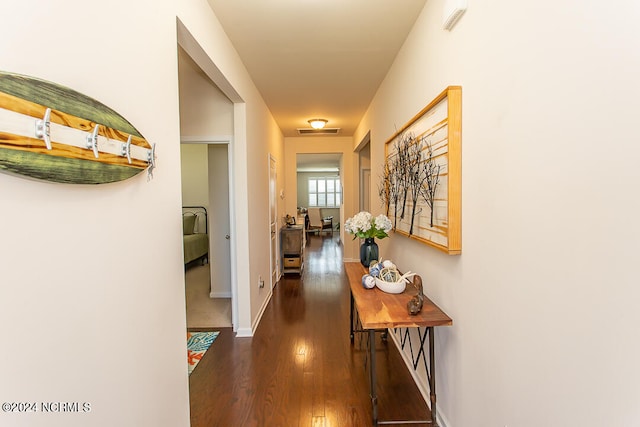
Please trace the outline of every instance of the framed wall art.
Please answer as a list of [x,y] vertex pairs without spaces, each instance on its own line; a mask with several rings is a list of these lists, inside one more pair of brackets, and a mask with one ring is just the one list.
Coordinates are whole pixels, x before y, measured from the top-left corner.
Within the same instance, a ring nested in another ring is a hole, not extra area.
[[462,91],[461,86],[449,86],[389,139],[385,142],[385,163],[383,169],[382,180],[379,190],[388,216],[392,222],[396,233],[415,239],[452,255],[461,254],[461,113]]

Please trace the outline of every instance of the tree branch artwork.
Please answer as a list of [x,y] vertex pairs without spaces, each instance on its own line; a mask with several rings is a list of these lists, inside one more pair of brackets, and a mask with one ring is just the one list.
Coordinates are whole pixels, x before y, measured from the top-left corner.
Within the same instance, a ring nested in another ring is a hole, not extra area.
[[398,161],[397,156],[391,156],[386,158],[385,164],[383,166],[383,171],[378,191],[382,202],[386,209],[387,216],[390,217],[391,206],[393,203],[393,213],[394,223],[393,228],[396,229],[399,209],[399,202],[402,198],[402,181],[400,178]]
[[399,177],[399,167],[398,162],[396,157],[389,164],[390,169],[389,180],[388,182],[389,186],[390,199],[394,206],[394,229],[396,229],[399,210],[399,202],[402,197],[402,181]]
[[408,194],[411,183],[411,158],[410,150],[415,141],[415,136],[411,133],[403,133],[395,145],[396,153],[396,178],[399,182],[401,193],[400,195],[402,200],[400,212],[400,218],[404,220]]
[[384,162],[381,169],[378,193],[389,218],[393,225],[394,233],[429,245],[450,255],[460,255],[462,243],[461,232],[461,198],[462,176],[461,172],[462,104],[462,90],[460,86],[448,86],[405,124],[397,129],[395,133],[385,142]]
[[389,182],[391,173],[391,166],[389,161],[387,160],[383,166],[383,170],[381,180],[378,186],[378,193],[382,203],[385,209],[386,216],[389,217],[391,201],[391,194]]
[[403,134],[394,147],[396,151],[393,156],[388,157],[383,167],[383,172],[378,191],[380,197],[385,207],[388,217],[393,204],[394,230],[397,225],[398,218],[403,219],[407,205],[407,201],[411,201],[411,217],[408,235],[413,235],[415,218],[422,210],[419,206],[422,199],[430,209],[430,227],[433,227],[434,213],[434,203],[439,182],[441,166],[436,163],[431,143],[426,141],[423,136],[419,141],[411,134]]
[[409,184],[407,191],[411,197],[412,206],[411,211],[411,218],[409,231],[409,235],[413,234],[414,223],[416,215],[420,213],[421,209],[418,209],[419,199],[421,192],[420,190],[425,179],[424,172],[421,161],[422,153],[422,140],[419,142],[413,139],[413,143],[407,148],[408,163],[407,174],[408,172]]
[[430,142],[426,142],[426,155],[422,164],[424,170],[423,172],[424,180],[419,187],[420,193],[425,202],[430,209],[430,227],[433,227],[434,219],[434,203],[438,185],[440,181],[440,175],[441,165],[437,164],[436,163],[433,153],[432,145]]

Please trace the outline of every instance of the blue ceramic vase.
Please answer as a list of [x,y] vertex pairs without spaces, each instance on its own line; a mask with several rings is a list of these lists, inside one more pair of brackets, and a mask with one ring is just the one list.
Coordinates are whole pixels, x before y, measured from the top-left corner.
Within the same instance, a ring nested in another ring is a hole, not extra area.
[[378,260],[379,252],[378,246],[375,242],[374,238],[365,238],[365,239],[360,248],[360,258],[362,265],[368,268],[370,265],[371,261],[375,261]]

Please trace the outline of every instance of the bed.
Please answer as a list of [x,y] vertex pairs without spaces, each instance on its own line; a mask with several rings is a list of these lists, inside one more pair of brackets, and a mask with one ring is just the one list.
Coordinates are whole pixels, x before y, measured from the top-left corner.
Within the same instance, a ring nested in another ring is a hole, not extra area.
[[196,261],[200,261],[202,265],[206,264],[208,260],[209,243],[207,209],[202,206],[183,206],[182,210],[183,220],[183,232],[184,262],[185,266]]

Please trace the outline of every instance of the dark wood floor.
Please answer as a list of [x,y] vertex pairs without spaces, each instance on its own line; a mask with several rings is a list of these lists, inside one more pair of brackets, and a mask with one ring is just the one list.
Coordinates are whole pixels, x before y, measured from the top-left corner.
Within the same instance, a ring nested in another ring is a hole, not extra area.
[[[231,329],[222,329],[218,338],[207,352],[190,377],[191,427],[217,426],[224,427],[251,426],[280,427],[342,427],[371,426],[371,405],[366,367],[366,335],[358,334],[353,345],[349,338],[349,290],[342,264],[342,250],[336,237],[311,236],[307,245],[305,269],[302,276],[287,274],[278,284],[253,338],[235,338]],[[381,419],[428,419],[429,411],[393,343],[382,341],[379,336],[376,341],[379,409]]]

